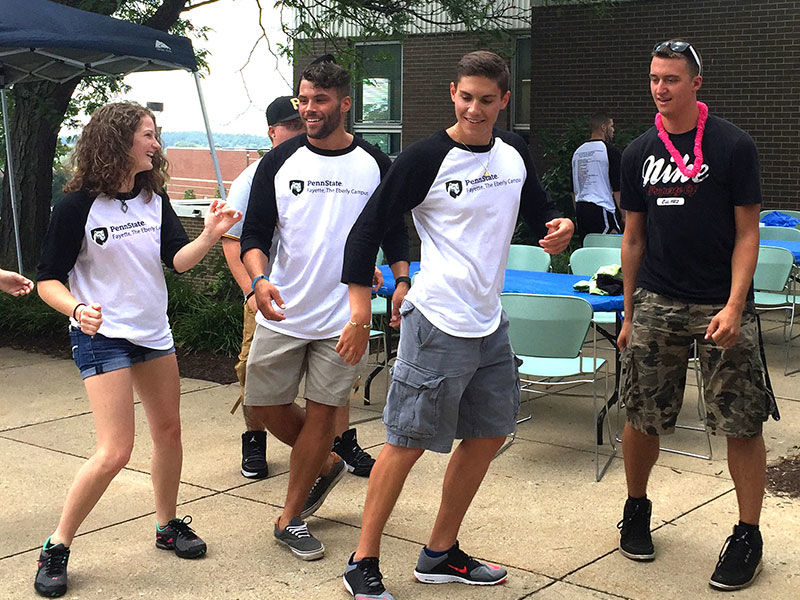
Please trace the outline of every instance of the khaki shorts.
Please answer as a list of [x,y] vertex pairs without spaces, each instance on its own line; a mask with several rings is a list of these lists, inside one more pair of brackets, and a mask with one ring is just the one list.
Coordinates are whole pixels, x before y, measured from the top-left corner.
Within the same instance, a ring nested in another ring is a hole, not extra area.
[[740,338],[734,346],[724,349],[703,338],[713,316],[722,309],[723,305],[704,305],[681,302],[638,288],[633,297],[635,308],[630,343],[623,353],[620,398],[626,407],[628,421],[635,429],[650,435],[668,434],[674,431],[683,400],[687,367],[693,338],[698,343],[699,359],[703,376],[706,408],[706,423],[713,434],[718,432],[731,437],[755,437],[761,435],[762,425],[772,411],[774,401],[766,386],[764,368],[760,355],[758,331],[753,305],[749,302],[743,313]]
[[297,398],[301,379],[305,374],[305,399],[332,406],[342,406],[347,403],[359,369],[367,357],[355,366],[345,363],[335,350],[338,338],[315,340],[297,338],[276,332],[257,323],[247,363],[247,381],[244,400],[245,406],[271,406],[289,404]]
[[246,301],[243,308],[243,317],[242,340],[241,349],[234,369],[240,384],[240,392],[239,396],[231,410],[232,415],[244,399],[246,375],[246,367],[250,349],[256,327],[255,314],[250,308]]

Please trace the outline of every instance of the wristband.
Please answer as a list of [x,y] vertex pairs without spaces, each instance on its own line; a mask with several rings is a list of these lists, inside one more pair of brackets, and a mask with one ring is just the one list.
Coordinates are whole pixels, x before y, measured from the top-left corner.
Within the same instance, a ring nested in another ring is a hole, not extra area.
[[395,286],[396,286],[401,283],[406,283],[410,287],[411,287],[412,281],[410,277],[406,276],[400,276],[395,278]]
[[363,324],[357,323],[353,321],[348,321],[348,325],[355,327],[360,327],[364,329],[370,329],[371,327],[371,323]]
[[246,304],[249,300],[250,298],[254,296],[255,292],[254,291],[250,291],[252,292],[247,293],[244,298],[244,304]]
[[79,321],[77,315],[76,317],[77,309],[81,306],[87,307],[85,303],[80,302],[78,303],[77,303],[72,312],[72,317],[75,321]]
[[258,281],[262,279],[268,281],[269,281],[268,277],[266,275],[262,274],[253,279],[251,283],[251,290],[253,291],[255,290],[255,286]]

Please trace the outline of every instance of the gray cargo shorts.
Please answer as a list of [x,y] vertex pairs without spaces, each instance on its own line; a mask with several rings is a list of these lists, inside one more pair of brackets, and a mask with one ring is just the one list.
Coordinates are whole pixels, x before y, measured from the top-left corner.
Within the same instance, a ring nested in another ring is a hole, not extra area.
[[706,409],[706,423],[713,434],[719,432],[727,436],[748,438],[761,435],[763,423],[772,412],[774,400],[766,385],[764,369],[759,350],[758,329],[753,305],[749,302],[742,315],[740,339],[733,347],[724,349],[703,337],[713,316],[722,309],[723,305],[692,304],[671,299],[638,287],[633,296],[635,307],[630,342],[622,355],[622,373],[620,383],[620,397],[627,409],[627,420],[635,429],[650,435],[668,434],[674,431],[683,400],[686,375],[692,339],[696,340],[703,378]]
[[454,439],[503,437],[512,433],[515,428],[520,399],[519,375],[508,337],[508,321],[504,313],[497,330],[485,337],[463,338],[450,335],[438,329],[410,302],[404,301],[400,309],[402,321],[397,361],[392,368],[392,379],[383,416],[387,431],[387,442],[395,446],[426,449],[447,454],[451,449]]

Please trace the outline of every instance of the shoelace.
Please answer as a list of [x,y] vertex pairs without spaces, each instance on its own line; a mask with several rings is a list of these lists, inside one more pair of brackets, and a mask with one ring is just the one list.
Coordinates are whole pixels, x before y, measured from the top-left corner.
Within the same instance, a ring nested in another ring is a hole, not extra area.
[[63,574],[66,569],[67,559],[69,554],[68,550],[63,552],[49,552],[45,565],[45,572],[48,577],[57,577]]
[[633,525],[639,525],[644,526],[644,521],[647,517],[646,512],[641,506],[636,506],[630,515],[626,517],[624,516],[617,524],[618,529],[626,531]]
[[181,520],[175,519],[171,520],[168,524],[168,526],[174,529],[178,536],[191,540],[197,539],[197,535],[189,525],[192,521],[192,516],[186,515]]
[[477,567],[481,566],[481,563],[466,553],[457,545],[448,552],[448,564],[455,566],[462,567],[462,566],[467,568],[467,572],[470,573]]
[[287,524],[286,531],[292,534],[298,538],[310,538],[311,536],[307,528],[307,524],[303,523],[302,525],[297,525],[293,526]]
[[747,533],[743,533],[738,536],[732,535],[728,537],[720,552],[718,562],[718,566],[726,562],[737,562],[740,560],[745,563],[748,563],[752,552],[752,547],[747,537]]
[[382,583],[382,573],[379,571],[377,559],[368,558],[359,561],[358,568],[361,572],[365,585],[375,592],[378,593],[385,589]]

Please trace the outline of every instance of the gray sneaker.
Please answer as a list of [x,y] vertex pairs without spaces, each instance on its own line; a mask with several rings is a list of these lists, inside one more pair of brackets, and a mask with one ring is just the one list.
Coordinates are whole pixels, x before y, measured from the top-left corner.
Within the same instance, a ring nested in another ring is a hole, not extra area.
[[274,527],[274,536],[277,541],[289,547],[293,554],[303,560],[315,560],[323,557],[324,553],[324,548],[323,544],[309,533],[306,523],[298,517],[293,517],[285,529],[279,529],[276,523]]
[[330,472],[323,476],[319,476],[312,487],[303,509],[300,515],[302,519],[306,519],[317,511],[335,485],[339,482],[346,472],[346,466],[344,460],[339,460],[333,464]]

